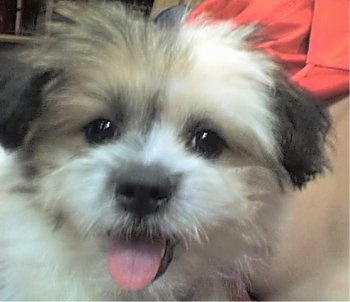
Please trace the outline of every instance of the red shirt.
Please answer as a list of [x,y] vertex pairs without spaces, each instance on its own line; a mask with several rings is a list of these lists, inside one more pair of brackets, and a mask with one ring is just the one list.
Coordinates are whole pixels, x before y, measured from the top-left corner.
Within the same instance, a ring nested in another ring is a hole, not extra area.
[[214,20],[232,20],[235,24],[256,23],[262,24],[262,33],[265,40],[256,46],[265,50],[277,58],[282,64],[292,80],[322,100],[344,94],[349,92],[349,0],[205,0],[188,15],[188,22],[203,14]]

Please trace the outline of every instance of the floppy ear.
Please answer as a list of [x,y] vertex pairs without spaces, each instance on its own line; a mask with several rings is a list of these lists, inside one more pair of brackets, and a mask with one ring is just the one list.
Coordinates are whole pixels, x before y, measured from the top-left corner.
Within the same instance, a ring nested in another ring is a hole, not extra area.
[[278,76],[279,81],[276,93],[277,99],[276,111],[280,124],[278,130],[278,139],[281,150],[281,162],[288,173],[293,184],[300,189],[310,180],[314,179],[317,175],[323,172],[328,165],[325,153],[327,142],[327,135],[330,129],[330,119],[328,114],[318,101],[314,100],[310,95],[293,85],[281,75]]
[[40,109],[42,101],[42,90],[45,84],[52,78],[54,73],[51,71],[36,70],[17,61],[14,56],[6,57],[2,56],[0,62],[0,142],[3,147],[11,149],[17,148],[22,144],[30,123],[36,118]]

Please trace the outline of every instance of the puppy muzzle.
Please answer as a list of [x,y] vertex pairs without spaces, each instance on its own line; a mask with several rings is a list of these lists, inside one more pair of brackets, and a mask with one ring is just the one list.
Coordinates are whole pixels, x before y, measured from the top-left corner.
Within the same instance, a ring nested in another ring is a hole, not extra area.
[[109,272],[114,281],[123,289],[133,291],[143,289],[165,273],[173,258],[174,247],[177,241],[163,234],[160,227],[156,230],[148,226],[147,222],[150,216],[155,216],[166,209],[176,191],[178,185],[179,177],[172,177],[167,169],[159,165],[152,165],[130,164],[124,169],[121,169],[116,185],[115,191],[116,205],[130,216],[127,231],[109,230],[110,244],[108,262]]

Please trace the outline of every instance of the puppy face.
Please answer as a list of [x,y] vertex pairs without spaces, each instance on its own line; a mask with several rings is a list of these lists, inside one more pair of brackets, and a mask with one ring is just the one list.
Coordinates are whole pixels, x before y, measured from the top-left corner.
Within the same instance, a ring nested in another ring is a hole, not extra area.
[[[149,294],[159,298],[178,298],[179,293],[188,294],[187,289],[202,276],[221,274],[230,277],[245,273],[255,258],[264,256],[274,240],[282,203],[282,195],[293,185],[299,187],[322,170],[325,163],[323,152],[326,133],[329,127],[327,117],[319,108],[296,89],[282,80],[277,67],[267,56],[251,48],[248,42],[251,28],[234,28],[228,24],[205,25],[201,23],[164,28],[150,22],[135,19],[119,7],[103,5],[84,8],[63,6],[57,9],[65,21],[52,24],[50,36],[18,55],[18,68],[24,72],[11,75],[4,81],[0,105],[8,110],[2,112],[0,137],[5,147],[17,149],[24,185],[30,187],[34,202],[52,217],[59,217],[62,230],[70,229],[77,242],[77,249],[86,238],[92,239],[97,249],[91,252],[96,263],[107,262],[107,267],[94,268],[100,274],[106,274],[113,281],[107,291],[127,290],[139,299]],[[22,89],[15,86],[16,79],[22,83]],[[91,251],[79,251],[83,257]]]

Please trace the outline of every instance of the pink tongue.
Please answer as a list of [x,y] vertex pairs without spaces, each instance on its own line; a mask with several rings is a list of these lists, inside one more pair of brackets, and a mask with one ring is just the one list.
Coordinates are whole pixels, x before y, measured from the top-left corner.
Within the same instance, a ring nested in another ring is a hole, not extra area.
[[118,285],[124,289],[136,291],[145,287],[153,281],[159,269],[162,256],[162,249],[165,248],[165,242],[156,243],[152,243],[145,241],[132,241],[114,240],[111,244],[108,255],[108,268],[111,276]]

